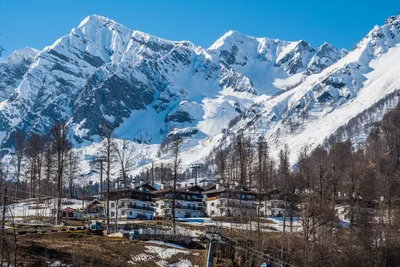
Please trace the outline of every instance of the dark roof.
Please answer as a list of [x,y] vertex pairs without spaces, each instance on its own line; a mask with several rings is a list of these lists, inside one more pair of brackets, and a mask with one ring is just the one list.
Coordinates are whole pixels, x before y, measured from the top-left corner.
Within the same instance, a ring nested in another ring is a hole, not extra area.
[[145,184],[142,184],[135,186],[136,191],[137,190],[142,187],[145,188],[147,188],[151,191],[156,191],[157,189],[155,187],[148,183],[143,183]]
[[158,190],[155,192],[153,193],[159,194],[157,193],[162,193],[171,191],[173,189],[171,187],[167,186],[164,187],[166,188]]
[[217,185],[215,184],[211,184],[213,185],[210,185],[203,189],[206,191],[209,190]]
[[202,192],[205,190],[202,187],[198,186],[185,186],[187,187],[183,187],[179,190],[187,191],[196,192]]
[[[153,192],[145,191],[143,189],[143,191],[136,188],[135,189],[131,188],[110,188],[110,193],[125,192],[136,192],[141,193],[150,194]],[[107,193],[106,189],[105,191],[100,192],[101,194],[105,194]]]
[[238,188],[231,189],[225,188],[222,188],[218,189],[212,189],[204,192],[204,194],[210,194],[215,193],[226,192],[228,191],[234,193],[244,193],[257,194],[257,192],[251,191],[246,188],[242,188],[245,190],[242,190]]
[[[177,187],[176,191],[177,193],[194,194],[201,194],[201,190],[200,192],[196,190],[195,191],[191,190],[187,190],[185,189],[186,187],[184,188],[182,188],[178,189]],[[161,194],[169,192],[172,192],[173,190],[173,188],[171,187],[167,187],[167,188],[160,190],[154,192],[154,194]]]

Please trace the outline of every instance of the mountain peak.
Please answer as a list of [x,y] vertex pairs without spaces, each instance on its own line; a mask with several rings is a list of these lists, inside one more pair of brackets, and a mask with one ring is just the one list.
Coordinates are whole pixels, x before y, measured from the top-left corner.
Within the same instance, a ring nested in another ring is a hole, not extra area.
[[[103,29],[107,31],[115,31],[122,34],[131,34],[132,30],[131,30],[123,25],[113,20],[103,16],[97,15],[91,15],[87,17],[78,25],[77,29],[88,35],[95,35],[95,34],[100,28]],[[76,32],[76,29],[71,30]]]
[[81,28],[88,24],[101,24],[116,23],[116,22],[106,17],[100,15],[94,14],[87,16],[79,25],[78,28]]
[[245,38],[252,38],[243,34],[238,31],[234,30],[230,30],[222,36],[213,44],[207,49],[211,50],[215,50],[222,47],[225,44],[230,43],[234,43],[235,41],[242,40]]
[[399,14],[395,16],[391,16],[386,20],[385,24],[389,24],[395,22],[393,21],[399,20],[400,22],[400,12]]
[[22,49],[14,51],[9,57],[8,61],[11,63],[15,64],[19,64],[25,61],[25,62],[30,61],[38,54],[40,53],[40,51],[30,47],[27,47]]

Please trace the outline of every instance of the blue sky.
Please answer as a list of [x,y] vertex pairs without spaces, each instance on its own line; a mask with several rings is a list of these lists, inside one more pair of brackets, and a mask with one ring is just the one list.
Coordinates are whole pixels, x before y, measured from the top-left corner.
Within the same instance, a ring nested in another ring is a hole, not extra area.
[[252,36],[277,38],[285,40],[295,40],[304,39],[316,47],[326,41],[340,48],[351,49],[375,25],[384,23],[386,18],[400,13],[400,0],[390,0],[373,1],[369,0],[278,0],[274,1],[264,0],[257,1],[221,0],[163,0],[124,0],[79,0],[52,0],[0,0],[0,44],[6,49],[5,56],[17,49],[29,46],[39,49],[51,44],[60,37],[69,33],[72,28],[77,26],[85,17],[91,14],[97,14],[106,16],[132,29],[143,31],[164,38],[174,40],[189,40],[204,47],[208,47],[228,30],[233,29]]

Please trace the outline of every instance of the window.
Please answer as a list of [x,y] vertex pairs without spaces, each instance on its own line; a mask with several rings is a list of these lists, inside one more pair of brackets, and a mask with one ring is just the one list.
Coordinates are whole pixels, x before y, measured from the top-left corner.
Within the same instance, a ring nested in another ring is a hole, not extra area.
[[111,204],[112,209],[113,208],[115,207],[115,203],[113,201]]
[[121,212],[121,216],[124,216],[126,214],[125,210],[122,210]]
[[111,212],[111,216],[114,217],[115,216],[115,212]]
[[129,215],[132,216],[133,215],[132,211],[129,211]]
[[211,206],[214,206],[216,204],[213,202],[212,201]]

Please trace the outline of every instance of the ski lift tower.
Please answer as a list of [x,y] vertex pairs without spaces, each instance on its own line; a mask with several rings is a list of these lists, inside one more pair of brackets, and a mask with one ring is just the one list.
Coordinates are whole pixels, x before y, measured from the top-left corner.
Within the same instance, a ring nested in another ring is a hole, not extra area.
[[198,163],[193,163],[189,165],[191,166],[190,167],[193,171],[192,170],[192,174],[194,170],[195,176],[195,186],[197,186],[198,172],[198,171],[201,167],[202,166]]

